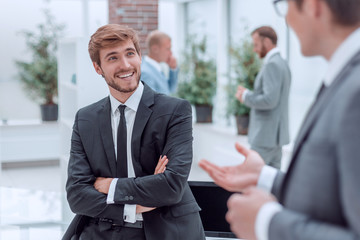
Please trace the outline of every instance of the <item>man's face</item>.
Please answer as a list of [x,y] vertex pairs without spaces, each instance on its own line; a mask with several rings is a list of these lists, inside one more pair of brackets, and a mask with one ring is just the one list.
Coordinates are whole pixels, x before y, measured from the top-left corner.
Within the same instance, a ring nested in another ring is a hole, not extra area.
[[259,35],[258,33],[254,33],[252,36],[253,44],[253,50],[260,58],[264,58],[266,56],[267,52],[267,51],[264,44],[264,38],[260,36]]
[[172,56],[171,47],[171,41],[172,40],[165,38],[161,40],[159,46],[159,56],[160,62],[167,62],[170,58]]
[[130,93],[135,91],[139,83],[141,74],[140,66],[141,64],[141,56],[137,53],[133,43],[130,39],[112,47],[101,49],[99,53],[100,57],[101,66],[95,63],[94,65],[96,72],[104,77],[110,89],[110,91],[115,90],[121,93]]
[[314,23],[311,18],[309,11],[304,10],[309,8],[305,5],[309,3],[307,1],[303,1],[301,8],[297,6],[295,1],[288,1],[288,12],[286,16],[286,20],[289,25],[295,32],[300,42],[301,47],[301,51],[304,56],[311,56],[316,55],[316,51],[318,41],[316,39],[317,32],[313,28]]

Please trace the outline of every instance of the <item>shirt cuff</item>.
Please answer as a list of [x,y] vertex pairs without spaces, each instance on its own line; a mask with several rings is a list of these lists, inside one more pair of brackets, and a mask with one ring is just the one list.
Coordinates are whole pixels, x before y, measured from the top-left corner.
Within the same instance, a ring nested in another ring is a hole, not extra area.
[[269,193],[270,193],[271,190],[276,176],[278,172],[278,170],[277,169],[267,165],[265,165],[262,169],[258,180],[257,187]]
[[242,102],[246,101],[245,100],[245,98],[249,91],[248,89],[245,89],[242,95]]
[[118,178],[114,178],[111,183],[109,189],[107,199],[107,204],[114,204],[114,198],[116,185]]
[[261,207],[256,217],[255,226],[255,230],[256,238],[259,240],[268,240],[269,236],[269,228],[270,222],[274,215],[282,210],[283,207],[277,202],[268,202]]
[[125,222],[134,223],[136,222],[136,205],[134,204],[125,204],[124,207],[124,213],[123,217]]

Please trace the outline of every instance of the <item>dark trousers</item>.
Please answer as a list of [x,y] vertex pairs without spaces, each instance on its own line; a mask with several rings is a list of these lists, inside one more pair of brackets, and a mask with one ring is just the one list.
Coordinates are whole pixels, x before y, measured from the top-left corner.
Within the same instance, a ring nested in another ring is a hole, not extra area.
[[115,227],[107,230],[101,231],[100,230],[99,225],[95,223],[88,223],[85,227],[83,231],[80,236],[80,240],[146,240],[146,239],[143,228],[139,228],[119,227]]

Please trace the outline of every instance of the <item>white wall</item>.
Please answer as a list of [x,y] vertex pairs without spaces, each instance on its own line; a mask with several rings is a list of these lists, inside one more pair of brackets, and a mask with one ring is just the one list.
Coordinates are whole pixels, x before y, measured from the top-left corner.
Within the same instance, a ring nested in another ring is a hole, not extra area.
[[[264,25],[268,25],[274,28],[278,35],[278,46],[283,57],[286,58],[289,56],[289,64],[292,75],[292,82],[289,101],[290,129],[291,139],[295,138],[300,127],[302,120],[305,115],[307,110],[311,103],[319,85],[322,77],[324,74],[326,66],[325,61],[319,58],[306,58],[301,55],[299,42],[291,28],[288,36],[286,23],[285,19],[277,15],[273,6],[272,1],[264,0],[230,0],[230,6],[231,25],[230,32],[232,41],[237,41],[244,37],[244,33],[247,34],[256,28]],[[244,32],[244,28],[248,28],[248,32]],[[289,48],[289,54],[287,51]]]
[[[39,0],[19,0],[15,1],[11,0],[1,0],[0,17],[0,27],[1,31],[0,46],[0,54],[1,58],[0,71],[0,119],[29,119],[40,118],[40,111],[37,103],[28,98],[17,79],[17,70],[14,61],[19,60],[26,61],[31,59],[26,49],[24,37],[18,33],[25,29],[31,31],[36,29],[36,26],[44,21],[42,9],[49,8],[58,23],[64,23],[66,26],[63,37],[75,37],[83,35],[83,25],[82,0],[53,0],[49,1]],[[107,0],[88,0],[89,20],[88,24],[90,33],[94,32],[98,27],[108,22],[108,4]]]
[[[183,32],[183,28],[187,29],[187,33],[195,33],[208,36],[210,48],[210,54],[218,59],[218,69],[222,62],[227,61],[226,57],[218,55],[225,52],[229,53],[225,43],[222,44],[218,43],[226,38],[230,38],[232,42],[240,41],[245,35],[250,33],[254,29],[263,25],[269,25],[273,27],[278,35],[278,46],[284,59],[289,56],[289,64],[292,74],[292,82],[290,94],[290,133],[293,140],[296,136],[306,112],[310,105],[319,86],[326,69],[327,64],[324,60],[318,57],[306,58],[301,55],[299,43],[293,31],[288,29],[284,18],[278,17],[270,0],[160,0],[160,10],[172,4],[178,10],[167,11],[163,10],[159,12],[159,24],[164,29],[170,29]],[[181,27],[174,25],[174,20],[177,16],[173,13],[184,11],[179,6],[183,7],[187,5],[184,14],[190,20],[185,27]],[[221,120],[225,117],[219,108],[216,111],[215,121],[219,126],[223,126]],[[218,106],[225,106],[224,98],[217,96]],[[227,15],[218,10],[221,7],[228,7],[228,13]],[[225,77],[221,75],[221,82]],[[226,69],[223,65],[222,70]],[[225,36],[223,33],[229,33]],[[229,25],[225,26],[228,21]],[[180,52],[182,50],[174,50]],[[218,89],[218,93],[222,91]]]

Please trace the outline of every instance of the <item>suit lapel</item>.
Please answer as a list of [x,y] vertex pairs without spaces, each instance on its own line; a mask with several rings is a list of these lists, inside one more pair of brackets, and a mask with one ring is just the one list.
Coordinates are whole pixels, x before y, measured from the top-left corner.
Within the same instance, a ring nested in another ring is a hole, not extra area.
[[154,102],[154,91],[149,88],[145,83],[144,86],[144,91],[137,110],[133,129],[131,146],[132,150],[132,158],[134,169],[136,176],[142,176],[143,172],[139,161],[140,157],[140,152],[141,140],[144,129],[152,113],[150,106],[152,106]]
[[111,169],[112,176],[116,176],[116,160],[114,146],[112,133],[111,118],[111,109],[110,102],[109,98],[106,98],[102,107],[99,111],[98,114],[98,118],[103,146],[106,153],[107,159],[109,163],[109,165]]
[[285,188],[292,170],[293,170],[297,160],[297,156],[300,150],[302,145],[310,132],[316,121],[319,117],[326,107],[329,107],[329,103],[331,99],[335,94],[338,89],[339,89],[341,84],[347,79],[346,76],[353,66],[351,65],[352,61],[360,54],[356,54],[354,58],[348,63],[338,75],[332,84],[326,89],[324,91],[321,95],[313,104],[310,108],[309,112],[304,120],[297,137],[294,145],[293,152],[288,170],[284,180],[284,184],[283,184],[280,198],[283,202],[284,192]]

